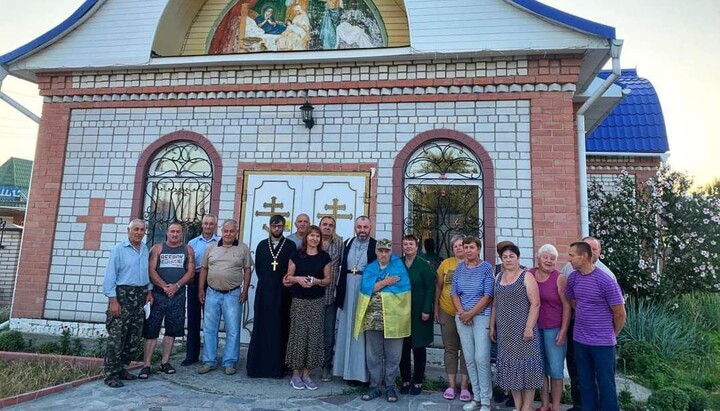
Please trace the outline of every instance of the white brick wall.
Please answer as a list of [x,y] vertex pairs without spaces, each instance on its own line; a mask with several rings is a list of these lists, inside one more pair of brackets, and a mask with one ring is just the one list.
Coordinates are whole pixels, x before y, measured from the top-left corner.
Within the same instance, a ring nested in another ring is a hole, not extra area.
[[19,254],[22,231],[21,229],[5,228],[2,240],[2,249],[0,249],[0,308],[4,308],[9,309],[11,305],[15,282]]
[[[415,135],[428,130],[446,128],[462,131],[478,141],[489,153],[495,169],[497,220],[497,237],[518,242],[523,255],[532,255],[532,225],[530,171],[529,101],[496,101],[424,103],[342,104],[315,107],[316,126],[309,132],[302,123],[296,106],[245,106],[72,110],[67,153],[45,314],[49,320],[103,322],[107,299],[100,293],[106,260],[113,245],[126,237],[124,224],[130,217],[136,164],[143,150],[163,135],[180,130],[190,130],[206,136],[223,158],[219,219],[231,218],[234,208],[238,162],[271,162],[277,159],[286,162],[290,159],[312,162],[377,163],[378,182],[376,232],[378,237],[391,237],[392,169],[396,156]],[[116,224],[104,224],[100,251],[83,251],[84,223],[77,223],[77,216],[87,215],[89,197],[107,198],[105,216],[116,216]]]

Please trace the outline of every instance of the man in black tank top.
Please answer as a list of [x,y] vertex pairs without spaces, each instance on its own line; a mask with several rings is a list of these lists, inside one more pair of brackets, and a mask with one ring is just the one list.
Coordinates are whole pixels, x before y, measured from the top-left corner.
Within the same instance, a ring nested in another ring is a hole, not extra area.
[[167,228],[166,242],[154,245],[150,252],[149,273],[150,279],[155,286],[153,290],[154,303],[151,308],[150,315],[145,322],[143,330],[143,336],[146,340],[144,350],[144,366],[138,375],[139,379],[147,379],[151,373],[151,359],[164,320],[165,331],[162,346],[162,358],[159,370],[167,374],[173,374],[177,371],[169,362],[169,358],[175,338],[184,336],[186,290],[185,285],[193,279],[195,266],[193,249],[182,242],[183,234],[183,227],[181,223],[175,221]]

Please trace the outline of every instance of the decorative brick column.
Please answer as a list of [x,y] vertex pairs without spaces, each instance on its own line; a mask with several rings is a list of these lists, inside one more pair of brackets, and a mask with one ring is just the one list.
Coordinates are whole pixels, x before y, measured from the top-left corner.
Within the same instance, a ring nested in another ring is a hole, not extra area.
[[578,162],[574,120],[573,94],[569,92],[556,93],[542,93],[531,101],[531,146],[533,206],[533,242],[536,249],[546,243],[554,244],[560,253],[559,264],[567,260],[568,245],[580,238]]
[[39,128],[35,158],[32,175],[30,192],[12,308],[11,317],[16,318],[42,318],[55,234],[68,134],[70,110],[66,104],[45,103],[42,112],[42,119]]

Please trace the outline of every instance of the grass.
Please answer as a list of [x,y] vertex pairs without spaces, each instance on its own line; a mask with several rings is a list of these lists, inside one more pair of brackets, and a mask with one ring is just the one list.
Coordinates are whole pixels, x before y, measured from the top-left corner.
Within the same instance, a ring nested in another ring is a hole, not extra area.
[[6,361],[0,360],[0,398],[5,398],[81,379],[99,374],[100,370],[93,370],[86,367],[75,365],[70,365],[57,362],[35,361]]

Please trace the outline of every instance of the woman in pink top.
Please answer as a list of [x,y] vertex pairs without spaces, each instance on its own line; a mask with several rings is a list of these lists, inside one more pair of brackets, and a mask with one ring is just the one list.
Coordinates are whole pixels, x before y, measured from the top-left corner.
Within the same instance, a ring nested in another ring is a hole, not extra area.
[[[539,290],[541,305],[538,320],[539,335],[543,353],[546,378],[541,391],[541,407],[535,411],[559,411],[563,388],[564,366],[567,345],[566,338],[571,314],[569,301],[565,298],[566,278],[556,268],[558,253],[557,248],[550,244],[545,244],[537,251],[537,267],[529,270],[535,277]],[[550,407],[548,395],[548,377],[552,394],[552,408]]]

